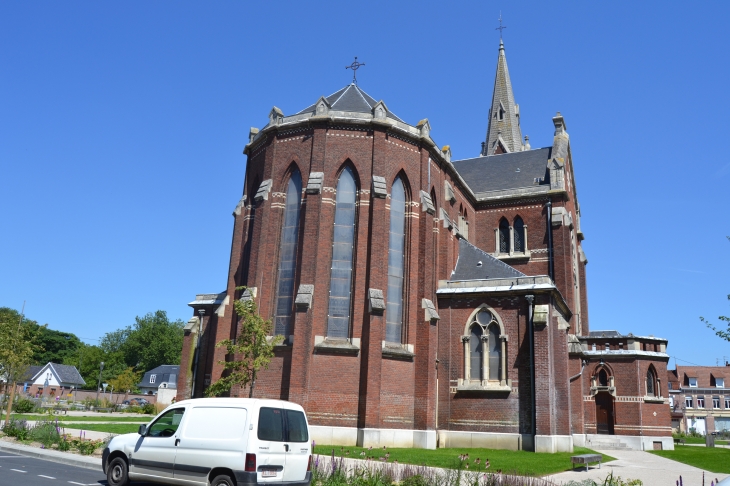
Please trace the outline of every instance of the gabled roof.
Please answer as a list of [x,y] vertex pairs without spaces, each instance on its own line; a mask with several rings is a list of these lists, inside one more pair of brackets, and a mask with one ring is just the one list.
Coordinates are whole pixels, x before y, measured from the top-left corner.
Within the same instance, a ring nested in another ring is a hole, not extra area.
[[[475,194],[501,190],[543,186],[550,188],[549,174],[547,164],[553,148],[547,147],[533,150],[453,161],[454,167]],[[535,182],[538,177],[541,181]]]
[[33,365],[29,366],[27,370],[19,380],[21,382],[28,382],[32,381],[35,376],[45,367],[43,366],[37,366]]
[[75,366],[59,364],[50,362],[45,365],[38,367],[30,367],[33,368],[37,368],[31,378],[26,381],[34,380],[48,368],[50,368],[61,384],[83,385],[86,383]]
[[[146,372],[142,380],[138,385],[138,387],[158,387],[160,383],[166,382],[170,381],[170,375],[175,375],[174,381],[176,382],[180,367],[179,365],[161,365]],[[155,383],[150,383],[150,379],[151,375],[156,375]]]
[[[324,97],[329,105],[331,110],[371,114],[373,109],[378,102],[353,83],[348,85],[329,96]],[[316,103],[297,113],[296,115],[315,112]],[[388,116],[404,123],[401,119],[391,112],[387,111]]]
[[450,281],[465,280],[479,280],[522,277],[526,275],[475,246],[462,238],[459,241],[459,254],[456,266],[449,279]]

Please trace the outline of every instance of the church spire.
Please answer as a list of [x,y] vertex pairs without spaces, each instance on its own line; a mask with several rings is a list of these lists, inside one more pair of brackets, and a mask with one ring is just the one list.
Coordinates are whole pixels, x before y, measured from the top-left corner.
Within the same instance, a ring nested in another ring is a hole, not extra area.
[[503,42],[500,38],[499,55],[491,107],[489,115],[489,120],[485,143],[482,144],[482,156],[521,151],[524,149],[520,127],[520,121],[519,106],[515,102],[509,75]]

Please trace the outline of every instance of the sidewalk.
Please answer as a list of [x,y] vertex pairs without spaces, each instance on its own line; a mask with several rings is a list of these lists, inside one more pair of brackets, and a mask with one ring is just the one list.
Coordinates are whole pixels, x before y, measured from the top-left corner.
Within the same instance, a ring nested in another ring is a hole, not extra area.
[[[617,460],[602,464],[601,470],[596,466],[591,466],[587,472],[584,467],[577,468],[573,471],[569,471],[549,476],[549,478],[558,483],[562,483],[570,481],[582,481],[586,479],[592,479],[600,484],[612,471],[615,476],[619,476],[625,480],[630,479],[640,479],[645,486],[674,486],[681,475],[686,486],[702,486],[702,470],[698,468],[642,451],[605,450],[607,451],[596,451],[616,458]],[[723,480],[728,474],[705,472],[705,484],[708,485],[716,478]]]

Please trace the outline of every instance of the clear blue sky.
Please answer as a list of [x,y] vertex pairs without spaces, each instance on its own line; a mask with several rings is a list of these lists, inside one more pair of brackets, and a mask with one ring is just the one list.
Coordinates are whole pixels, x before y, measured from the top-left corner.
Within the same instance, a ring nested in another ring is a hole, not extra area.
[[104,333],[133,323],[135,316],[163,308],[173,318],[189,319],[195,293],[223,291],[226,285],[234,209],[242,193],[245,159],[242,153],[250,126],[263,127],[274,104],[289,115],[346,85],[352,77],[344,68],[356,56],[367,65],[358,72],[360,86],[410,124],[429,117],[437,144],[450,144],[455,158],[476,156],[484,136],[498,51],[497,19],[501,8],[505,24],[504,39],[515,96],[521,108],[523,134],[529,134],[533,148],[552,144],[552,115],[561,110],[570,132],[588,260],[589,309],[592,328],[668,337],[670,354],[693,363],[709,365],[730,353],[730,345],[701,325],[698,316],[730,315],[730,219],[728,209],[730,159],[727,154],[730,63],[728,58],[730,2],[639,2],[175,2],[153,2],[0,2],[0,229],[0,305],[19,309],[27,299],[26,315],[59,330],[70,331],[92,343]]

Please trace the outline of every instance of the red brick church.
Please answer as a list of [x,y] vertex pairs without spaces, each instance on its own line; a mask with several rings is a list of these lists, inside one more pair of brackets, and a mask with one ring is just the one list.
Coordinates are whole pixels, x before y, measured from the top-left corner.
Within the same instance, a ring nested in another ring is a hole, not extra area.
[[[255,299],[262,316],[273,321],[273,332],[284,337],[271,364],[258,378],[254,396],[292,400],[306,408],[314,439],[321,444],[418,447],[484,447],[533,450],[543,452],[572,451],[574,445],[644,449],[673,447],[666,387],[667,340],[590,330],[581,214],[567,125],[561,113],[552,118],[553,146],[533,149],[520,130],[521,111],[513,95],[504,49],[500,41],[492,103],[479,157],[453,161],[449,145],[437,146],[426,118],[413,125],[399,118],[384,101],[373,98],[354,83],[289,116],[274,106],[265,127],[251,130],[244,153],[247,157],[243,196],[236,207],[227,288],[221,294],[200,294],[193,303],[194,316],[187,325],[177,399],[203,396],[205,387],[220,376],[225,352],[214,343],[237,336],[233,299]],[[246,390],[233,390],[232,395],[248,396]],[[235,287],[248,286],[242,296]]]

